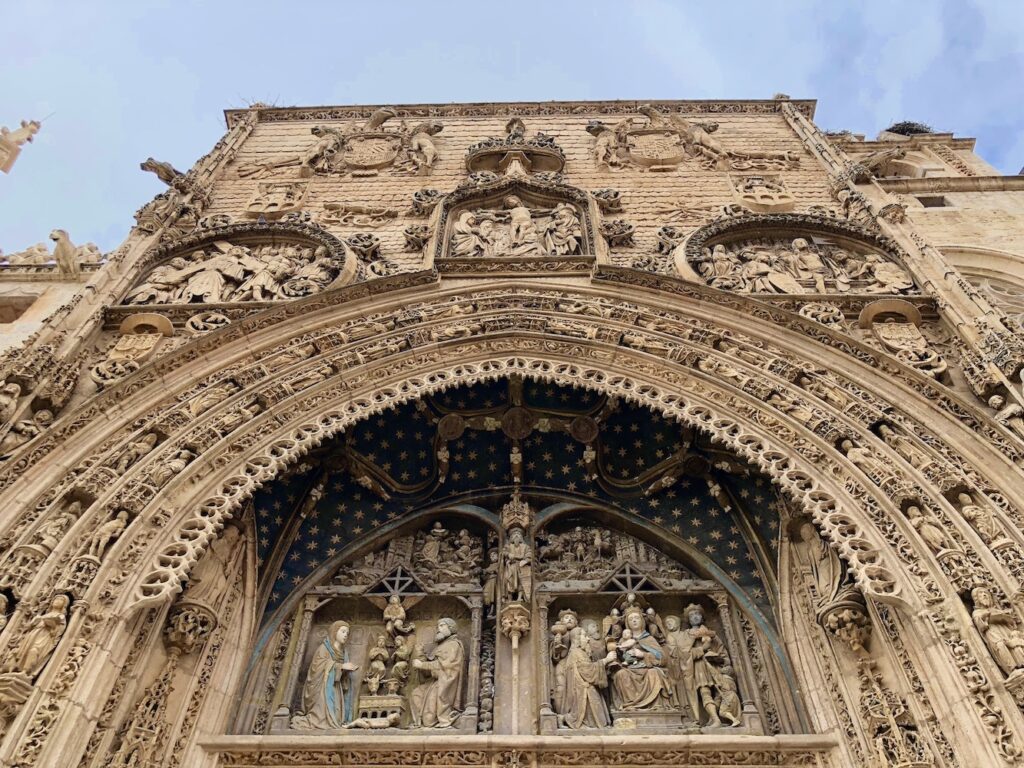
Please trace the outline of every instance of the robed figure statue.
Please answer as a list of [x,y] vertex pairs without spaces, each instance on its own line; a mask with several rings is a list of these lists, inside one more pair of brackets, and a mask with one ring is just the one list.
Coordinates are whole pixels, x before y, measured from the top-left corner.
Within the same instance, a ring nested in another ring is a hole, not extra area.
[[351,675],[359,667],[350,662],[347,644],[349,637],[350,627],[347,621],[336,621],[331,626],[328,634],[317,648],[308,669],[306,681],[302,695],[303,714],[296,715],[292,721],[293,728],[320,730],[341,728],[354,718],[357,687],[352,684]]
[[410,697],[410,713],[413,726],[445,728],[454,725],[462,711],[463,683],[466,665],[464,644],[456,635],[456,621],[451,618],[441,618],[438,622],[435,638],[438,644],[429,659],[416,658],[412,661],[413,668],[429,675],[432,679],[419,685],[412,690]]

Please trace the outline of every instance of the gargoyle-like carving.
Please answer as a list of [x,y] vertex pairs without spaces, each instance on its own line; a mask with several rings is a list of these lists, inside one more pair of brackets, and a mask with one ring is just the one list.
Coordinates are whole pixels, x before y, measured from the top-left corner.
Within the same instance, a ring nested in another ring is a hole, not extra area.
[[41,126],[40,121],[28,121],[22,120],[19,128],[12,131],[5,127],[0,127],[0,172],[9,173],[20,153],[22,145],[31,142]]

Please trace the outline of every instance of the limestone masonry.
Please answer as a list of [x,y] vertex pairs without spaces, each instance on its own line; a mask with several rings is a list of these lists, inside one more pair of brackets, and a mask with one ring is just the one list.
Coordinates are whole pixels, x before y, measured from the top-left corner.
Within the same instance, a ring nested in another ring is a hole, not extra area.
[[[974,153],[974,141],[903,122],[872,139],[817,129],[813,103],[780,95],[766,101],[569,102],[228,110],[226,135],[186,173],[151,157],[140,165],[168,187],[140,210],[125,243],[109,254],[63,230],[0,263],[0,766],[100,768],[402,766],[491,768],[741,766],[968,768],[1024,764],[1024,176],[1002,177]],[[5,172],[39,126],[28,122],[0,137]]]

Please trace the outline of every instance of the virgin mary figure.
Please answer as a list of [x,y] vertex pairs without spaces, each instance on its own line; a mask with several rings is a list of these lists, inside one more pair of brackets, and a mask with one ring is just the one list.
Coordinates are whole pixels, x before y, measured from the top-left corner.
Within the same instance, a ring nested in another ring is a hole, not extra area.
[[299,729],[320,730],[339,729],[354,719],[356,686],[352,684],[352,673],[359,667],[349,661],[349,651],[347,647],[350,627],[347,621],[336,621],[331,626],[328,634],[317,648],[310,663],[302,695],[303,713],[292,718],[292,727]]
[[666,667],[668,655],[657,640],[647,631],[646,619],[643,610],[636,606],[630,606],[624,616],[625,626],[631,631],[639,654],[634,663],[628,666],[620,666],[612,675],[612,708],[624,711],[655,710],[671,709],[674,705],[673,687],[669,680]]

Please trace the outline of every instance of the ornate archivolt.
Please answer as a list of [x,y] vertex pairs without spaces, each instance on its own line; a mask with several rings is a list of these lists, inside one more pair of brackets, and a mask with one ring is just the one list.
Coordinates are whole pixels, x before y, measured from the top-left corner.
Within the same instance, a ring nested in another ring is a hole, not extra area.
[[[67,673],[85,662],[95,643],[108,643],[122,631],[104,619],[135,605],[165,605],[225,523],[254,491],[327,437],[390,405],[447,387],[516,373],[621,396],[693,425],[761,468],[808,513],[846,560],[867,598],[918,610],[915,629],[942,638],[923,658],[929,668],[956,667],[973,682],[962,714],[1005,758],[1017,754],[1016,738],[1009,729],[1018,719],[995,666],[987,659],[987,635],[974,635],[968,617],[984,599],[969,596],[979,582],[1002,602],[1019,590],[1020,526],[1006,525],[1003,536],[1015,546],[989,549],[984,538],[996,539],[988,522],[972,527],[958,493],[964,490],[999,522],[1019,519],[1019,493],[996,477],[1004,460],[943,415],[893,405],[880,378],[848,358],[825,353],[837,375],[827,376],[806,360],[806,337],[766,339],[750,319],[719,312],[717,325],[601,292],[510,288],[467,295],[396,294],[389,309],[366,318],[356,300],[346,321],[333,310],[284,312],[297,318],[279,325],[255,316],[212,332],[124,380],[99,400],[120,401],[111,414],[120,428],[57,447],[53,440],[90,424],[98,401],[63,417],[48,440],[14,456],[5,492],[29,510],[5,531],[11,558],[22,546],[42,547],[42,558],[15,587],[18,603],[3,641],[15,644],[35,611],[56,591],[76,597],[66,629],[35,684],[36,696],[15,718],[42,750],[63,710],[61,691],[74,683]],[[90,541],[101,520],[119,521],[124,510],[127,524],[104,545]],[[53,545],[40,545],[41,522],[62,517],[67,526]],[[178,372],[173,390],[143,384],[162,365]],[[203,341],[220,347],[228,368],[203,360]],[[936,540],[921,519],[943,524],[945,541]],[[165,469],[172,459],[182,468],[168,476]],[[373,340],[356,332],[371,325]],[[46,466],[39,459],[56,447]]]

